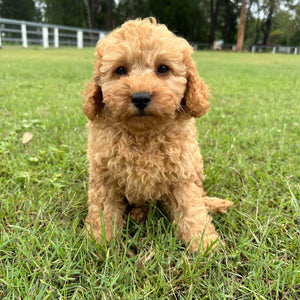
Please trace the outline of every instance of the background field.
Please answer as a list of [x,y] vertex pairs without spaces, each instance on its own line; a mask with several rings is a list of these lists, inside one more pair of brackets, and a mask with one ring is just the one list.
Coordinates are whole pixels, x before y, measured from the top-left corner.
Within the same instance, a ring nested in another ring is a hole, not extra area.
[[[206,188],[208,194],[232,200],[235,205],[225,216],[215,216],[214,221],[218,231],[226,242],[226,248],[216,253],[204,256],[188,254],[180,241],[176,239],[171,226],[162,212],[152,206],[147,222],[139,226],[131,222],[117,240],[109,245],[97,245],[84,235],[84,220],[87,210],[86,118],[81,111],[81,92],[93,73],[93,49],[82,50],[1,49],[0,54],[0,202],[0,299],[7,299],[272,299],[296,299],[300,297],[299,211],[300,181],[300,57],[291,55],[200,52],[194,54],[200,74],[212,89],[210,113],[198,121],[199,141],[205,162]],[[31,132],[34,139],[22,146],[22,137],[25,132]]]

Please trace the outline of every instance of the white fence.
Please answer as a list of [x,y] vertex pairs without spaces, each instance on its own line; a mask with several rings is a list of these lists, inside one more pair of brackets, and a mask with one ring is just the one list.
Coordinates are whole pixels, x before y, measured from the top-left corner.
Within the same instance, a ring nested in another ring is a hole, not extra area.
[[89,29],[64,26],[49,24],[21,21],[10,19],[0,18],[0,47],[5,44],[20,44],[25,48],[32,44],[41,45],[45,48],[53,47],[57,48],[61,46],[76,46],[79,50],[85,46],[95,46],[96,42],[104,37],[108,32],[104,30],[91,30]]
[[[294,46],[268,46],[258,45],[254,45],[249,48],[247,48],[247,50],[252,52],[253,53],[271,53],[276,54],[274,53],[291,54],[296,54],[294,55],[300,54],[300,47]],[[214,43],[213,50],[215,50],[236,51],[236,45],[228,44],[224,44],[220,41],[217,41]],[[194,49],[198,50],[202,49],[206,50],[210,49],[210,47],[209,43],[192,43]]]
[[259,53],[266,52],[278,53],[289,54],[295,54],[295,55],[299,54],[299,47],[293,46],[268,46],[254,45],[251,47],[251,51],[252,53],[259,52]]

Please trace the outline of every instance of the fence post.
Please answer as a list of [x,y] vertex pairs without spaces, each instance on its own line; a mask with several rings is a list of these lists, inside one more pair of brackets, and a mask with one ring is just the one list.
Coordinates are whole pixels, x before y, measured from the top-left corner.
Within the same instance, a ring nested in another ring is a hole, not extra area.
[[252,53],[255,53],[256,49],[256,46],[252,46]]
[[21,24],[21,28],[22,40],[22,45],[24,48],[28,48],[27,35],[27,33],[26,24]]
[[59,30],[56,26],[54,29],[54,46],[55,48],[59,48]]
[[77,32],[77,47],[78,49],[82,49],[83,47],[83,31],[79,30]]
[[273,47],[272,53],[275,54],[276,52],[276,47]]
[[48,28],[46,27],[42,27],[43,43],[43,47],[45,48],[49,48],[49,39]]
[[2,34],[1,31],[1,26],[0,28],[0,50],[2,47],[2,43],[1,38]]
[[[295,55],[299,54],[298,53],[298,49],[299,48],[295,47],[294,52]],[[1,37],[0,39],[0,48],[1,46]]]
[[99,35],[99,40],[103,39],[104,37],[105,39],[105,33],[104,32],[100,32]]

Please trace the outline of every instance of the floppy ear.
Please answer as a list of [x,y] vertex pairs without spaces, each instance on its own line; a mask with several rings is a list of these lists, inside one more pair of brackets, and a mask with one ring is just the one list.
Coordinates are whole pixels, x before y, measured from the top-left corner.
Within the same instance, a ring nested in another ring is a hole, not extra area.
[[100,112],[104,105],[102,102],[102,92],[100,87],[96,84],[96,80],[94,79],[93,79],[85,91],[85,101],[83,104],[83,111],[88,118],[88,119],[93,120]]
[[190,56],[187,63],[187,88],[184,96],[183,103],[184,107],[185,107],[187,112],[192,116],[198,118],[205,114],[209,108],[209,104],[208,100],[209,96],[209,92],[208,88],[204,82],[200,78],[197,71],[195,63]]

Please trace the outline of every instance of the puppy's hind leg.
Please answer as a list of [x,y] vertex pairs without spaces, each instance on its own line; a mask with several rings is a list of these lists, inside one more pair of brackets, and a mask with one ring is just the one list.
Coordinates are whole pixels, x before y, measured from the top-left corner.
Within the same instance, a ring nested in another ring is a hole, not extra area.
[[149,209],[148,205],[142,205],[140,206],[135,206],[131,207],[129,214],[131,219],[137,223],[140,223],[146,219],[148,214]]
[[177,223],[177,234],[184,242],[188,246],[190,251],[197,252],[200,246],[200,251],[204,252],[208,249],[213,249],[219,247],[220,238],[213,225],[206,206],[200,195],[204,193],[201,188],[194,183],[187,184],[183,183],[178,185],[173,189],[172,194],[165,204],[165,206],[169,213],[174,223]]

